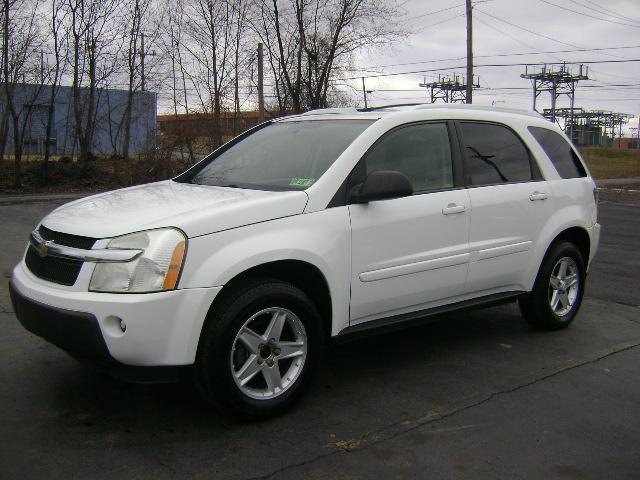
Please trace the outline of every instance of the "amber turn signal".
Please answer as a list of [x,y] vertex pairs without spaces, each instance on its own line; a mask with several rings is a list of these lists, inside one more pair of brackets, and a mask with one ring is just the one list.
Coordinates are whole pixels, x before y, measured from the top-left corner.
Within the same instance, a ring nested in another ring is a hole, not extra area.
[[163,289],[172,289],[176,286],[179,276],[184,256],[186,243],[182,241],[175,246],[168,269],[165,278],[163,285]]

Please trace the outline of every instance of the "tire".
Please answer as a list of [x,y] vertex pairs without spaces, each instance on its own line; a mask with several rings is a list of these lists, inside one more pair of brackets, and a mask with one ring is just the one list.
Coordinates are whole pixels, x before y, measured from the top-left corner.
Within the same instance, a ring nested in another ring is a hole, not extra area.
[[[533,289],[529,294],[519,300],[520,310],[526,321],[536,328],[554,330],[565,328],[573,321],[579,310],[584,292],[586,275],[583,257],[575,245],[569,242],[564,241],[552,247],[544,259],[535,282]],[[578,284],[573,284],[575,278]]]
[[315,305],[304,292],[292,284],[272,279],[257,279],[251,282],[239,285],[226,295],[210,312],[201,336],[195,366],[195,385],[205,400],[221,409],[225,413],[244,419],[259,419],[277,415],[288,409],[298,400],[309,383],[323,344],[323,330],[320,316]]

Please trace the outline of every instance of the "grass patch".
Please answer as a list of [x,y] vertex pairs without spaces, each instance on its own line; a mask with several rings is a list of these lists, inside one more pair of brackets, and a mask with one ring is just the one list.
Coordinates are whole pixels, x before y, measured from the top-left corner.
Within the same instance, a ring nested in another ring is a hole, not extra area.
[[600,179],[640,177],[640,150],[634,149],[593,148],[584,148],[580,152],[587,163],[593,178]]

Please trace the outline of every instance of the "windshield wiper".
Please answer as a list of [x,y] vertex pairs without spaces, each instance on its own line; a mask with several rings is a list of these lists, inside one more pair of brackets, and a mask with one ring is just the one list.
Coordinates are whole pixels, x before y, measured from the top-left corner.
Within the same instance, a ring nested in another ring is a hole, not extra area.
[[239,185],[234,183],[208,183],[198,182],[196,178],[192,178],[189,182],[189,183],[197,185],[215,186],[219,187],[238,188],[244,188]]

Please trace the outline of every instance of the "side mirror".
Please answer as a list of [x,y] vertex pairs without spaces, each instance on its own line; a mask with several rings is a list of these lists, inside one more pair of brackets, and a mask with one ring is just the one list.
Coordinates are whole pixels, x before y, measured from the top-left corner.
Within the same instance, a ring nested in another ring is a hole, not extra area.
[[374,171],[367,176],[364,183],[354,186],[350,193],[350,203],[367,203],[371,201],[398,198],[413,195],[413,188],[408,178],[399,171],[389,171]]

